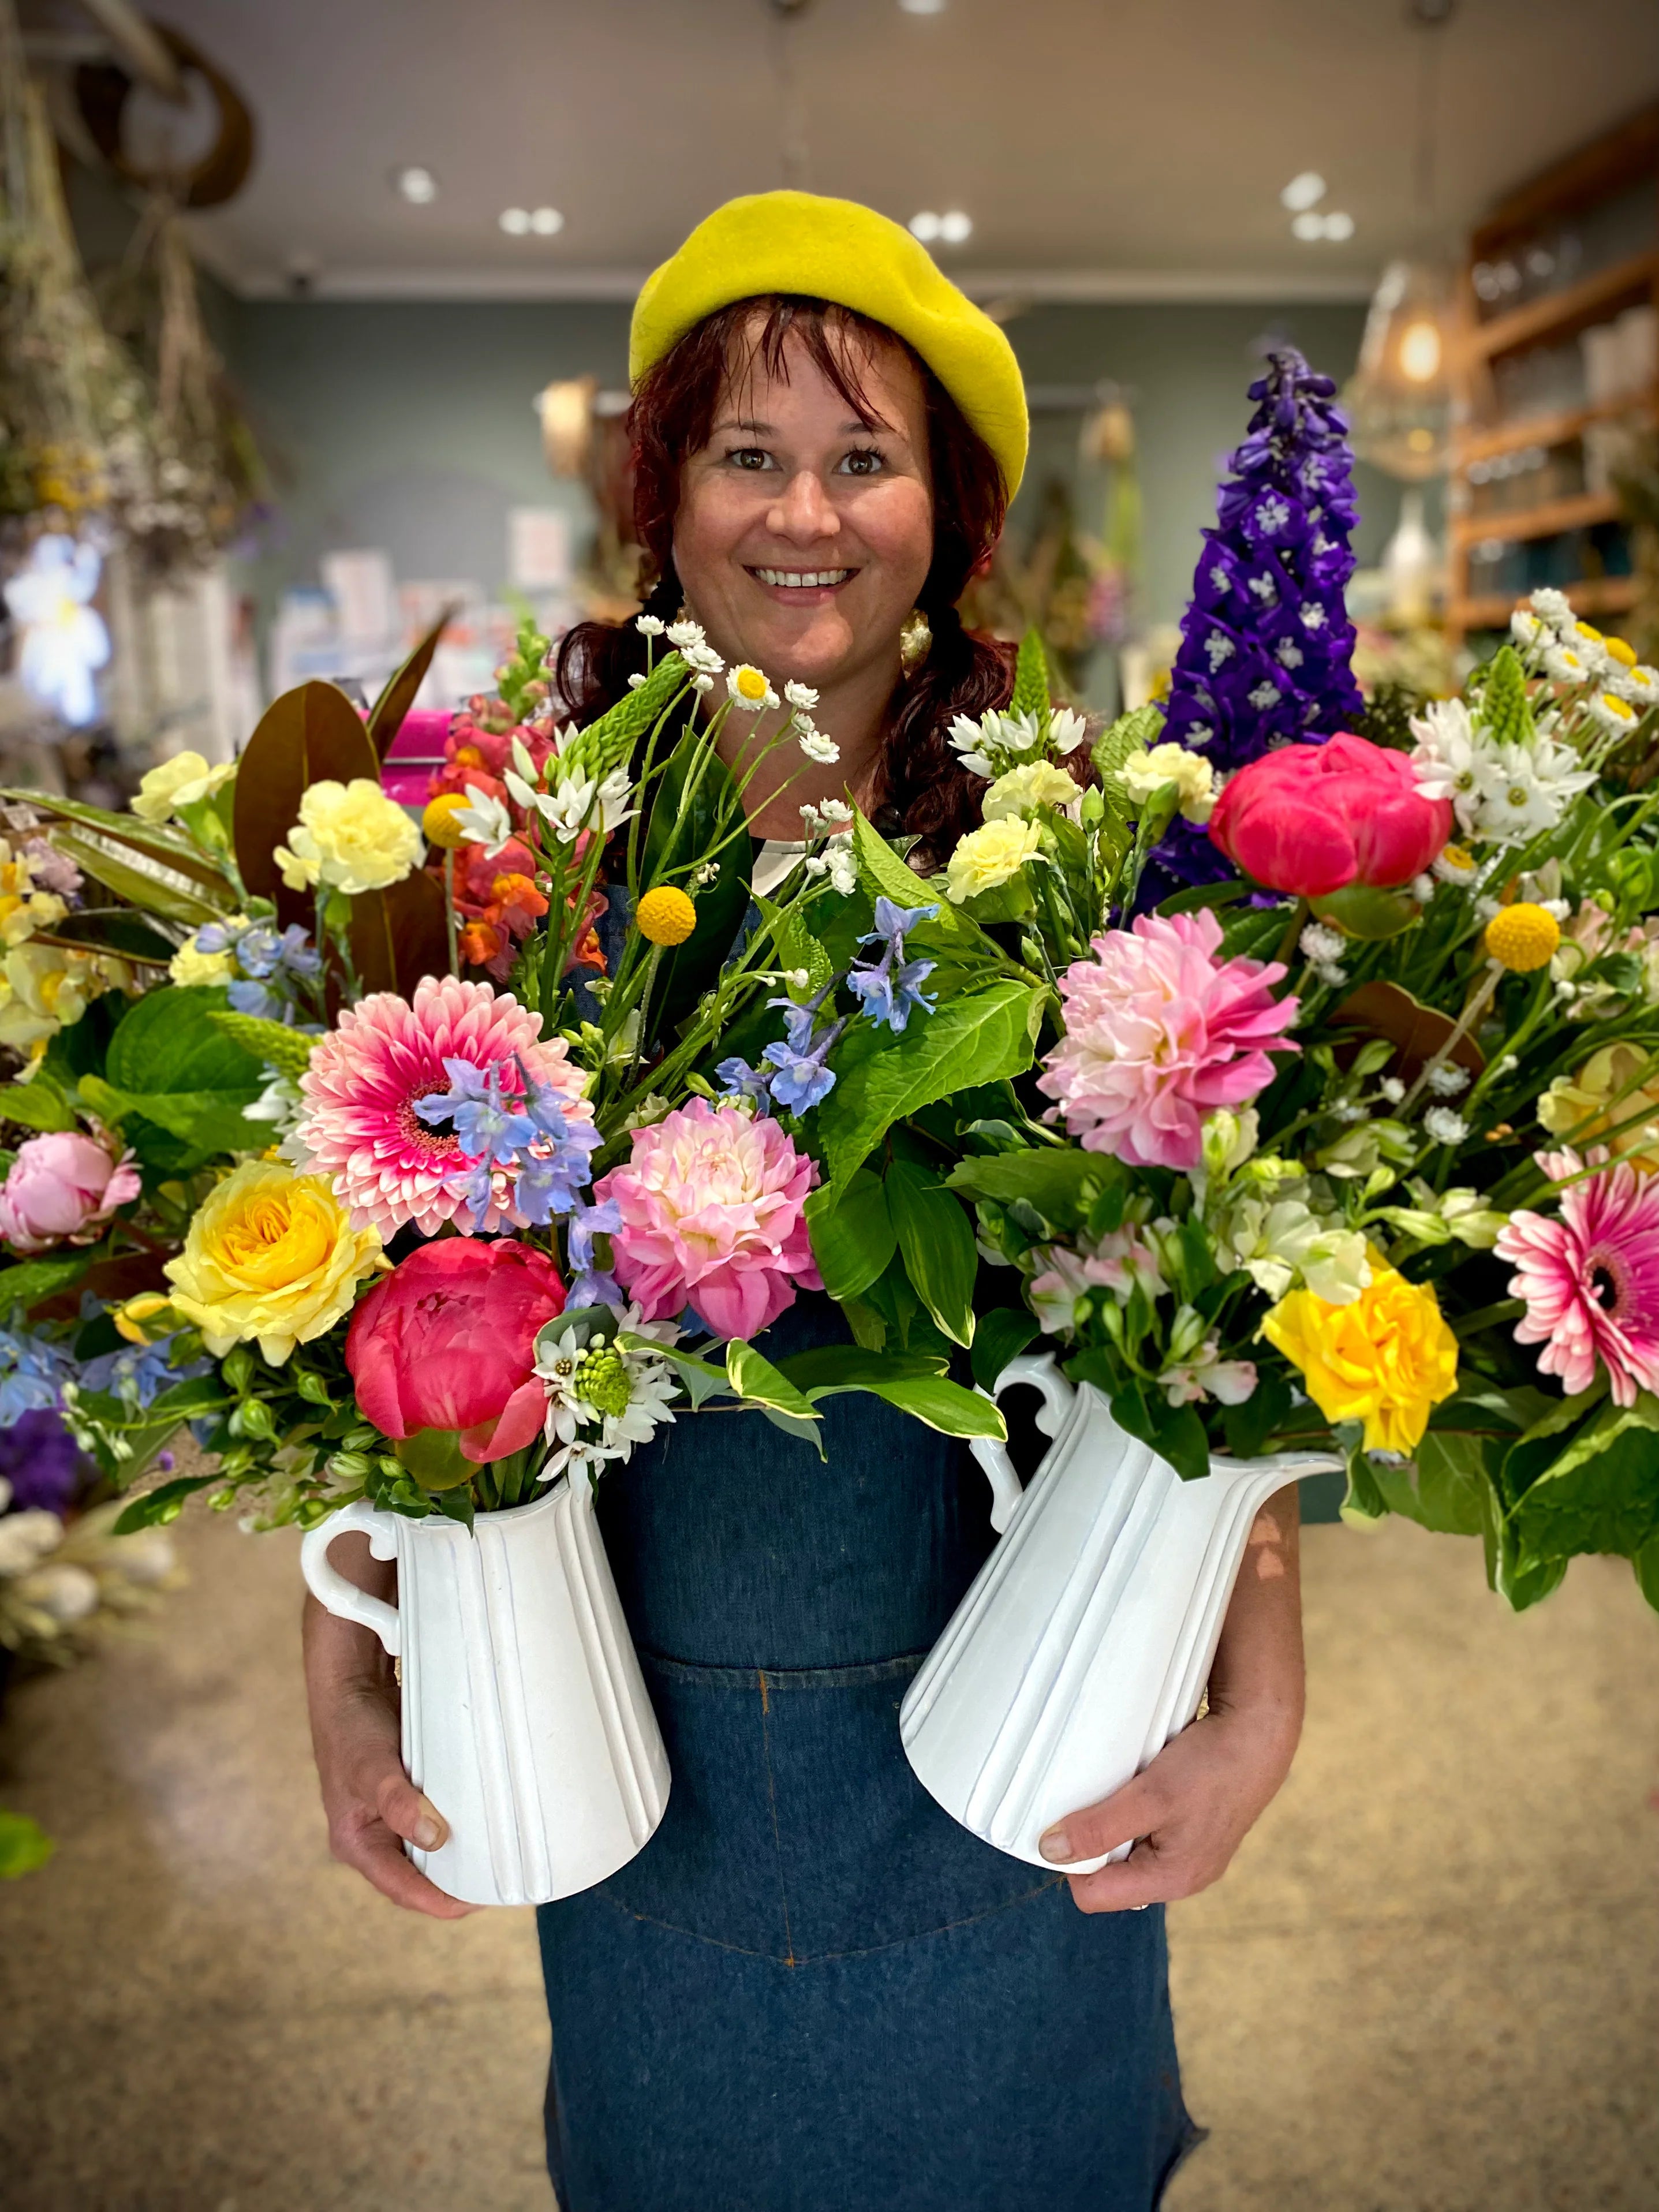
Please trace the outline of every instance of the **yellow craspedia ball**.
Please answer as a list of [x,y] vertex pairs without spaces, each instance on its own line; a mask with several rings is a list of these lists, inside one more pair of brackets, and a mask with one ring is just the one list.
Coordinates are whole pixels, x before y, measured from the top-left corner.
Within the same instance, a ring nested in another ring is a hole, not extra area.
[[659,885],[647,892],[640,901],[635,917],[640,933],[655,946],[673,947],[684,943],[693,934],[696,919],[694,901],[683,890],[672,885]]
[[1362,1421],[1364,1449],[1411,1454],[1423,1438],[1433,1406],[1452,1395],[1456,1386],[1457,1344],[1431,1288],[1413,1284],[1370,1254],[1371,1284],[1350,1304],[1333,1304],[1303,1289],[1291,1292],[1267,1316],[1260,1332],[1300,1370],[1309,1395],[1330,1422]]
[[422,818],[422,831],[428,843],[445,850],[456,850],[465,840],[456,817],[471,804],[464,793],[446,793],[432,799],[424,809]]
[[1488,956],[1512,971],[1524,973],[1547,966],[1560,942],[1560,929],[1555,919],[1541,906],[1529,902],[1519,902],[1501,909],[1487,926],[1484,941]]

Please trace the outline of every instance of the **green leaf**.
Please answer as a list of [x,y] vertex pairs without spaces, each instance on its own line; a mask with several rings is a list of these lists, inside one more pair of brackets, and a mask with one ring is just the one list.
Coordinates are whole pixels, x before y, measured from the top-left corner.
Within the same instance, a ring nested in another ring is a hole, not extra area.
[[114,1523],[112,1532],[117,1536],[131,1534],[147,1528],[166,1525],[178,1519],[189,1496],[219,1478],[213,1475],[174,1478],[130,1501]]
[[724,1369],[696,1355],[623,1330],[617,1334],[617,1342],[624,1349],[647,1351],[659,1355],[673,1367],[690,1398],[694,1412],[712,1397],[731,1395],[734,1387]]
[[1040,1324],[1030,1312],[1023,1307],[998,1307],[979,1316],[971,1354],[972,1370],[976,1382],[984,1389],[990,1390],[1012,1360],[1024,1352],[1041,1333]]
[[1164,720],[1162,710],[1151,702],[1119,717],[1102,736],[1092,750],[1091,759],[1098,775],[1104,779],[1115,774],[1132,753],[1150,749],[1160,740]]
[[1170,1407],[1154,1389],[1151,1394],[1137,1384],[1114,1395],[1110,1403],[1114,1417],[1126,1431],[1147,1443],[1172,1466],[1182,1480],[1200,1480],[1210,1473],[1210,1449],[1202,1421],[1193,1407]]
[[1230,1454],[1243,1460],[1261,1455],[1292,1409],[1290,1385],[1281,1375],[1269,1368],[1260,1370],[1256,1389],[1240,1405],[1223,1407],[1221,1418]]
[[225,989],[215,987],[152,993],[131,1006],[112,1035],[106,1061],[106,1079],[115,1088],[139,1093],[237,1092],[263,1088],[262,1066],[216,1026],[210,1016],[228,1005]]
[[956,1343],[970,1346],[974,1334],[973,1297],[978,1263],[974,1233],[963,1208],[931,1170],[909,1161],[895,1159],[886,1176],[884,1187],[897,1242],[910,1282],[940,1329]]
[[1475,1434],[1429,1431],[1421,1440],[1413,1466],[1395,1468],[1372,1462],[1371,1474],[1389,1509],[1435,1532],[1477,1536],[1483,1533],[1490,1486],[1485,1456],[1486,1439]]
[[1006,1442],[1006,1425],[994,1401],[944,1376],[935,1375],[866,1386],[877,1396],[939,1432],[963,1437],[983,1437]]
[[809,1399],[788,1377],[746,1340],[734,1338],[727,1343],[726,1356],[726,1373],[732,1386],[747,1403],[783,1414],[797,1420],[813,1422],[818,1419]]
[[1040,632],[1033,626],[1027,629],[1018,646],[1010,712],[1036,716],[1040,728],[1046,729],[1051,713],[1052,690],[1048,657]]
[[0,1879],[16,1879],[45,1866],[57,1848],[54,1841],[28,1816],[0,1808]]
[[[805,971],[808,980],[805,988],[786,987],[791,998],[799,1004],[816,994],[835,973],[834,965],[823,944],[808,927],[799,908],[792,907],[784,914],[775,939],[777,965],[785,970]],[[778,911],[770,901],[757,900],[769,918]]]
[[445,608],[435,623],[420,641],[388,681],[375,701],[368,718],[368,734],[378,757],[383,761],[402,724],[414,703],[446,627],[459,610],[459,601]]
[[823,1346],[780,1360],[777,1370],[811,1401],[845,1391],[872,1389],[885,1383],[923,1378],[943,1372],[946,1364],[942,1356],[918,1353],[872,1352],[855,1344]]
[[1248,895],[1248,886],[1239,880],[1231,880],[1219,883],[1200,884],[1173,895],[1159,903],[1156,912],[1162,916],[1237,904]]
[[1632,1565],[1639,1588],[1650,1605],[1659,1612],[1659,1536],[1656,1536],[1633,1555]]
[[423,1490],[434,1493],[448,1492],[470,1483],[477,1472],[477,1465],[462,1452],[457,1433],[428,1427],[394,1442],[392,1448],[396,1457]]
[[[664,880],[672,880],[695,899],[696,927],[683,945],[663,951],[658,965],[648,1018],[652,1040],[665,1042],[719,975],[750,904],[753,848],[737,793],[724,764],[710,750],[707,734],[690,729],[677,746],[653,793],[639,878],[641,893]],[[695,889],[690,879],[693,866],[717,850],[720,872],[714,884]]]
[[1067,1146],[970,1157],[956,1164],[947,1179],[950,1188],[972,1200],[987,1200],[1006,1205],[1023,1200],[1054,1227],[1066,1229],[1079,1224],[1099,1192],[1127,1179],[1126,1170],[1113,1158]]
[[867,1169],[860,1169],[842,1188],[823,1185],[807,1198],[805,1214],[814,1255],[828,1295],[840,1304],[859,1296],[885,1271],[896,1248],[897,1237],[882,1182]]
[[76,1127],[75,1113],[66,1097],[52,1078],[41,1072],[25,1083],[15,1080],[0,1091],[0,1118],[41,1132],[55,1133],[72,1130]]
[[192,929],[221,918],[235,908],[235,895],[228,883],[206,883],[166,859],[124,843],[99,832],[70,824],[58,824],[53,829],[52,845],[88,876],[135,907]]
[[1528,1489],[1510,1512],[1516,1568],[1522,1571],[1587,1552],[1632,1556],[1659,1534],[1659,1401],[1644,1392],[1630,1409],[1607,1403]]
[[0,1325],[9,1322],[13,1311],[20,1305],[26,1310],[75,1285],[100,1258],[106,1256],[106,1247],[100,1245],[71,1253],[24,1261],[0,1271]]
[[837,1086],[816,1110],[818,1131],[826,1149],[834,1182],[844,1186],[890,1127],[922,1107],[972,1085],[1022,1073],[1032,1062],[1030,1017],[1042,995],[1041,987],[1002,979],[941,1002],[936,1011],[895,1037],[886,1029],[862,1022],[850,1032],[840,1048]]

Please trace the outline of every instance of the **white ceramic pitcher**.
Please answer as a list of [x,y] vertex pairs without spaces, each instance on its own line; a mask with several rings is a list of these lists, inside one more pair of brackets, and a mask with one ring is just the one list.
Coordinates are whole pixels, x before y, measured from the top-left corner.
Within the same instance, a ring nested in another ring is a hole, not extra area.
[[[1122,1431],[1092,1385],[1072,1386],[1048,1353],[1017,1357],[998,1378],[993,1395],[1018,1382],[1036,1384],[1044,1401],[1036,1420],[1053,1444],[1024,1491],[1005,1445],[981,1438],[970,1447],[992,1480],[999,1541],[914,1682],[901,1710],[901,1733],[908,1762],[929,1793],[963,1826],[1010,1856],[1043,1866],[1036,1839],[1061,1816],[1097,1802],[1133,1778],[1197,1713],[1253,1520],[1265,1500],[1292,1480],[1343,1464],[1332,1454],[1282,1455],[1245,1462],[1214,1457],[1208,1477],[1186,1481],[1146,1443]],[[1069,1869],[1088,1872],[1128,1851],[1127,1844]]]
[[[301,1547],[301,1572],[328,1611],[370,1628],[401,1664],[402,1758],[410,1777],[447,1819],[450,1839],[435,1852],[405,1846],[416,1866],[451,1896],[477,1905],[538,1904],[570,1895],[602,1881],[642,1850],[662,1819],[671,1784],[666,1756],[597,1527],[591,1484],[560,1479],[529,1504],[477,1516],[473,1531],[440,1516],[416,1520],[356,1501],[307,1534]],[[374,1557],[398,1561],[396,1607],[349,1583],[328,1560],[329,1545],[349,1529],[367,1532]]]

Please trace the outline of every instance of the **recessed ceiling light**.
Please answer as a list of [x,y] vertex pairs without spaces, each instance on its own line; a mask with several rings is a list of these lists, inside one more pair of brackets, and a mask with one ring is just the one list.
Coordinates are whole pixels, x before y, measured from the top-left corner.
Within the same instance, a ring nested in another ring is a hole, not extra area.
[[939,239],[942,228],[941,217],[933,211],[921,211],[911,216],[908,226],[912,234],[923,243],[933,243]]
[[1324,218],[1316,211],[1301,211],[1295,216],[1291,227],[1294,236],[1300,240],[1310,241],[1322,239],[1325,234]]
[[498,217],[500,228],[509,235],[522,236],[529,233],[531,227],[530,212],[520,207],[510,207],[503,210]]
[[424,206],[434,201],[438,194],[438,182],[434,173],[423,166],[405,167],[393,173],[394,188],[404,200],[411,204]]
[[940,216],[939,235],[944,242],[954,245],[964,243],[972,234],[973,225],[970,217],[962,210],[948,210]]
[[1283,190],[1280,195],[1281,204],[1288,210],[1297,212],[1312,209],[1324,195],[1327,189],[1325,179],[1315,171],[1308,170],[1297,173]]
[[542,236],[551,236],[563,228],[564,218],[561,211],[552,207],[543,205],[531,211],[529,223],[531,232]]
[[1294,216],[1291,227],[1294,237],[1307,241],[1323,240],[1342,243],[1354,235],[1355,225],[1352,216],[1343,210],[1322,215],[1316,210],[1305,210]]
[[935,15],[944,13],[949,0],[898,0],[902,11],[916,15]]
[[1347,212],[1334,211],[1326,215],[1323,221],[1323,234],[1328,240],[1341,242],[1352,238],[1355,228],[1354,220]]

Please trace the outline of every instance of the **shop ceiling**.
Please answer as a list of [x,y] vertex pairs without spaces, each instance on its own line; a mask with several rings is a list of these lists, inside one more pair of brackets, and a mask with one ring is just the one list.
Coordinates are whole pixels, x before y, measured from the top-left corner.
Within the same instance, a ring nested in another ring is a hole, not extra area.
[[[921,210],[965,212],[973,236],[939,257],[979,293],[1057,298],[1364,297],[1383,259],[1417,243],[1412,166],[1424,43],[1437,42],[1437,221],[1452,242],[1498,194],[1659,93],[1659,0],[1462,0],[1443,31],[1415,28],[1404,0],[954,0],[921,14],[890,0],[811,0],[791,11],[767,0],[166,0],[160,12],[235,81],[257,118],[258,155],[248,185],[230,205],[192,219],[204,259],[241,294],[372,297],[624,297],[697,218],[728,196],[793,181],[863,199],[904,221]],[[1310,169],[1327,180],[1326,206],[1352,216],[1350,240],[1298,242],[1279,193],[1293,175]],[[507,208],[558,210],[558,234],[508,234],[499,219]],[[410,165],[432,173],[436,197],[412,205],[393,182]],[[76,0],[40,0],[25,21],[74,21]]]

